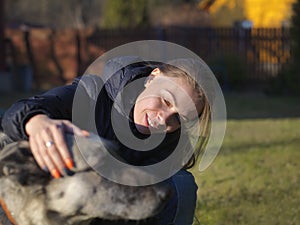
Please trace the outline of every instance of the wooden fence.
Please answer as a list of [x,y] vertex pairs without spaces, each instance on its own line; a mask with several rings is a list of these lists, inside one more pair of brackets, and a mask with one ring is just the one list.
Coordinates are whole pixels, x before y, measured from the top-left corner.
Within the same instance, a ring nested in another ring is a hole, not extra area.
[[133,41],[149,39],[155,39],[169,41],[183,46],[193,51],[208,63],[216,62],[225,67],[229,66],[226,57],[231,57],[235,56],[237,61],[232,63],[240,62],[245,64],[247,67],[249,79],[258,80],[264,80],[277,75],[281,68],[291,60],[290,47],[290,42],[289,29],[272,29],[268,28],[252,29],[222,28],[198,28],[176,27],[170,27],[159,29],[112,31],[100,31],[89,38],[89,41],[99,46],[104,46],[109,49],[128,42]]
[[198,55],[207,62],[216,73],[221,73],[229,76],[233,73],[241,73],[235,68],[243,66],[245,74],[235,74],[235,76],[245,76],[245,79],[256,81],[265,81],[272,77],[276,76],[281,69],[291,60],[291,43],[289,33],[289,29],[269,29],[213,28],[169,27],[155,28],[124,30],[97,30],[89,29],[77,31],[71,30],[34,29],[18,30],[6,30],[8,62],[14,68],[20,65],[28,65],[32,68],[36,84],[41,85],[45,80],[50,84],[56,85],[60,82],[68,81],[81,74],[90,63],[106,51],[125,43],[140,40],[162,40],[172,42],[180,45],[189,49]]

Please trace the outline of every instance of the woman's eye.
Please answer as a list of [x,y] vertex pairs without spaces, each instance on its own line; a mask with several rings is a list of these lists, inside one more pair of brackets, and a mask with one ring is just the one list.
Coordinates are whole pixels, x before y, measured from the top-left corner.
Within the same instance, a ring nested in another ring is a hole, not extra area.
[[171,107],[172,107],[172,103],[166,99],[163,99],[163,100],[166,105],[166,106]]
[[175,117],[176,121],[180,124],[181,124],[181,119],[179,114],[177,113],[176,112]]

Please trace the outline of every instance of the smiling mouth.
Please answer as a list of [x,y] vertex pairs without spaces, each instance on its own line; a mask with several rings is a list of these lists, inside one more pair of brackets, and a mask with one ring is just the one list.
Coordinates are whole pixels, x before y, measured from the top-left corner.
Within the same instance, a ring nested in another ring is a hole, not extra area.
[[153,127],[154,129],[155,125],[154,124],[148,116],[147,115],[147,119],[148,125],[147,123],[148,127]]
[[159,123],[157,119],[158,118],[152,117],[154,118],[149,118],[148,114],[146,114],[146,122],[147,120],[146,124],[149,130],[150,129],[154,131],[163,131],[165,130],[165,126]]
[[146,114],[146,125],[149,129],[153,128],[151,129],[155,129],[156,127],[155,123],[149,118],[148,114]]

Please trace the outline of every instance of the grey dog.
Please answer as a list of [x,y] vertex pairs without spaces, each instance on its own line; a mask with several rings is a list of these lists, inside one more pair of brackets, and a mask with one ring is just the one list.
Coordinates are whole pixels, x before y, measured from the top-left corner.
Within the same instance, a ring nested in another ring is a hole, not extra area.
[[[14,142],[6,145],[0,152],[0,197],[3,207],[13,223],[20,225],[93,225],[97,224],[102,225],[137,224],[155,224],[155,216],[164,206],[166,201],[172,194],[170,186],[166,183],[162,183],[144,186],[129,186],[116,183],[100,176],[86,161],[79,150],[73,135],[67,135],[66,139],[76,165],[75,169],[67,172],[61,179],[54,179],[46,172],[40,169],[36,163],[30,151],[29,143],[26,141]],[[81,138],[81,142],[89,151],[87,157],[91,157],[96,164],[105,163],[106,153],[99,154],[101,146],[95,142],[92,135],[88,138]],[[116,171],[112,170],[112,173],[116,173],[124,179],[134,179],[134,176],[128,177],[128,171]],[[130,174],[140,174],[139,170],[131,169]],[[113,144],[106,141],[103,144],[113,149]],[[3,225],[12,224],[6,220]],[[0,216],[4,214],[0,211]]]

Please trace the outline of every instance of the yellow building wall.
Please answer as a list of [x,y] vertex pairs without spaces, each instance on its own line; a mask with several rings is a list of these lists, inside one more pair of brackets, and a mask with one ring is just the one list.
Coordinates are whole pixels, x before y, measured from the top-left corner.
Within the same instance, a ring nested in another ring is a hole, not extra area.
[[248,20],[252,21],[254,27],[281,27],[283,23],[288,25],[292,12],[292,4],[297,0],[216,0],[214,4],[209,8],[209,12],[211,16],[213,26],[232,26],[235,21]]

